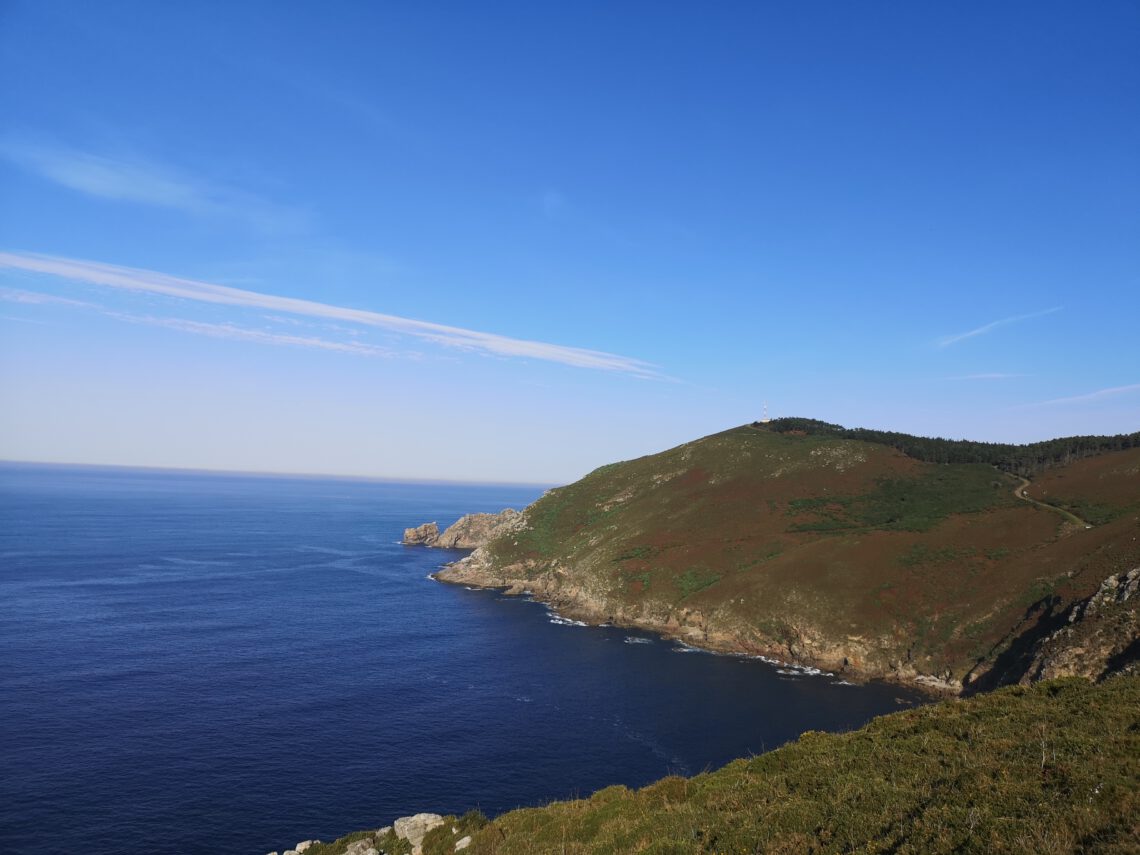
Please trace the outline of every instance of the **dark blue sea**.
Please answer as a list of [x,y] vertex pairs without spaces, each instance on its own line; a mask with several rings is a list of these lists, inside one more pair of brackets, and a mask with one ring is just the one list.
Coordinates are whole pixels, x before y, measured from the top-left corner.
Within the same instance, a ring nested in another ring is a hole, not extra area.
[[0,847],[6,853],[263,853],[315,837],[326,840],[415,812],[499,811],[588,793],[610,784],[641,785],[670,773],[691,774],[778,746],[806,729],[845,730],[920,699],[893,685],[848,686],[830,677],[786,674],[763,662],[700,654],[628,629],[568,626],[537,603],[432,582],[427,573],[461,554],[398,545],[403,528],[433,519],[447,525],[463,513],[525,506],[541,488],[398,483],[4,464],[0,469]]

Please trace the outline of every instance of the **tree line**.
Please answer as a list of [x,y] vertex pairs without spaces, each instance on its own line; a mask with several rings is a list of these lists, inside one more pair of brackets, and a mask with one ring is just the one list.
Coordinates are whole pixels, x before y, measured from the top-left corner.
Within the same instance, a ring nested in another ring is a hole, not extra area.
[[860,428],[849,428],[813,419],[789,417],[774,419],[765,423],[753,423],[754,427],[781,433],[792,433],[867,441],[888,445],[911,457],[927,462],[947,464],[983,463],[1023,477],[1029,477],[1051,467],[1063,465],[1083,458],[1140,446],[1140,432],[1107,436],[1073,436],[1020,445],[922,437],[904,433]]

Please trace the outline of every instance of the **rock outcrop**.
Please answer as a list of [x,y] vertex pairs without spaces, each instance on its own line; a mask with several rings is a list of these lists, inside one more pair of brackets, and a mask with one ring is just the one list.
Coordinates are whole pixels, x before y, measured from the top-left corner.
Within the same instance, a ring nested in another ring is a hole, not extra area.
[[1128,572],[1108,576],[1092,596],[1075,604],[1070,608],[1066,624],[1039,642],[1032,661],[1020,683],[1070,676],[1078,676],[1097,681],[1115,673],[1140,671],[1140,595],[1140,566]]
[[430,522],[419,526],[405,529],[402,542],[406,545],[421,545],[434,546],[440,534],[437,522]]
[[524,515],[518,511],[509,508],[497,513],[476,513],[465,515],[441,533],[435,521],[412,528],[405,529],[403,543],[407,545],[422,545],[430,547],[473,550],[483,546],[500,535],[519,528],[523,523]]
[[423,839],[429,831],[443,824],[444,820],[442,816],[434,813],[420,813],[412,816],[400,818],[393,823],[394,832],[398,838],[407,840],[412,846],[412,855],[422,855],[422,847]]
[[[354,834],[352,842],[340,841],[339,845],[331,844],[336,855],[382,855],[393,850],[407,851],[398,841],[405,841],[410,845],[412,855],[422,855],[424,840],[432,832],[444,825],[448,819],[436,813],[419,813],[414,815],[398,818],[390,825],[371,831]],[[453,850],[458,851],[467,847],[472,841],[469,831],[476,829],[487,821],[479,815],[479,824],[471,826],[466,817],[460,821],[451,816],[454,824],[441,832],[449,839]],[[314,845],[320,845],[319,839],[300,842],[292,849],[284,851],[283,855],[300,855]],[[278,855],[275,851],[267,855]]]

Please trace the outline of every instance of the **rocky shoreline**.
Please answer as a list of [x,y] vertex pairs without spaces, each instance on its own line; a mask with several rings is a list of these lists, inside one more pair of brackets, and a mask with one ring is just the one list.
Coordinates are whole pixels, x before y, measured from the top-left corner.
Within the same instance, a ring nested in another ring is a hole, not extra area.
[[611,626],[644,631],[712,654],[756,658],[780,667],[789,667],[811,673],[831,673],[853,683],[864,683],[871,680],[883,680],[918,689],[937,697],[956,696],[963,690],[960,682],[918,672],[904,667],[883,671],[870,671],[859,668],[845,657],[828,658],[800,655],[785,645],[765,645],[741,638],[740,634],[710,626],[706,615],[699,610],[682,608],[661,613],[646,609],[631,612],[611,605],[574,586],[548,582],[543,578],[511,578],[487,572],[477,551],[456,562],[446,564],[430,576],[441,583],[501,591],[504,595],[527,597],[546,606],[559,616],[591,626]]
[[[526,596],[549,607],[560,616],[589,625],[607,625],[640,630],[712,653],[759,658],[782,666],[833,673],[853,682],[883,680],[916,688],[938,697],[962,695],[970,686],[949,673],[927,674],[902,661],[875,662],[874,640],[854,644],[846,638],[841,645],[823,637],[811,627],[801,627],[795,642],[767,643],[748,627],[736,627],[698,609],[676,608],[645,601],[634,606],[614,603],[602,589],[591,590],[587,582],[559,567],[529,561],[500,567],[486,547],[494,540],[527,527],[526,513],[507,509],[497,514],[473,514],[465,516],[441,533],[435,522],[405,530],[404,544],[473,550],[468,556],[440,567],[431,577],[443,583],[498,590],[509,596]],[[1064,630],[1032,642],[1029,667],[1024,672],[1005,675],[1005,681],[1027,683],[1046,677],[1077,675],[1095,679],[1108,674],[1114,657],[1121,655],[1119,640],[1136,637],[1136,610],[1130,601],[1138,586],[1139,569],[1106,578],[1096,593],[1073,606]],[[1107,599],[1116,605],[1130,631],[1103,631],[1104,620],[1095,607]],[[1081,628],[1097,616],[1098,643],[1090,644]],[[864,655],[852,656],[853,648]]]
[[485,546],[497,538],[522,529],[527,525],[525,512],[507,509],[495,514],[480,513],[466,515],[442,532],[435,521],[404,530],[404,545],[472,550],[468,556],[446,564],[430,576],[439,582],[500,591],[509,596],[526,596],[551,608],[560,616],[594,626],[608,625],[645,631],[714,654],[760,658],[773,664],[815,672],[830,672],[856,683],[878,678],[923,690],[936,696],[959,695],[963,684],[948,677],[924,674],[901,664],[889,670],[864,670],[845,656],[806,655],[788,645],[765,645],[711,625],[707,616],[699,610],[684,608],[659,612],[645,606],[635,611],[617,607],[600,596],[570,582],[567,574],[557,571],[543,575],[534,574],[537,566],[497,568]]

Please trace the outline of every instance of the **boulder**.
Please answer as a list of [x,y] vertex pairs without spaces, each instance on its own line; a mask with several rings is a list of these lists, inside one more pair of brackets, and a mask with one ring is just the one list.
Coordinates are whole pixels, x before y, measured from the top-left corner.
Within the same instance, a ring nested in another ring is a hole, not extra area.
[[299,855],[307,850],[312,846],[320,843],[320,840],[308,840],[297,843],[294,849]]
[[370,838],[357,841],[349,845],[342,855],[380,855],[374,845],[374,841]]
[[468,847],[472,841],[471,835],[467,835],[455,842],[454,851],[459,851]]
[[412,845],[413,855],[422,855],[422,842],[424,837],[428,832],[444,823],[443,817],[437,814],[429,813],[421,813],[413,816],[396,819],[393,825],[397,837],[408,840]]

